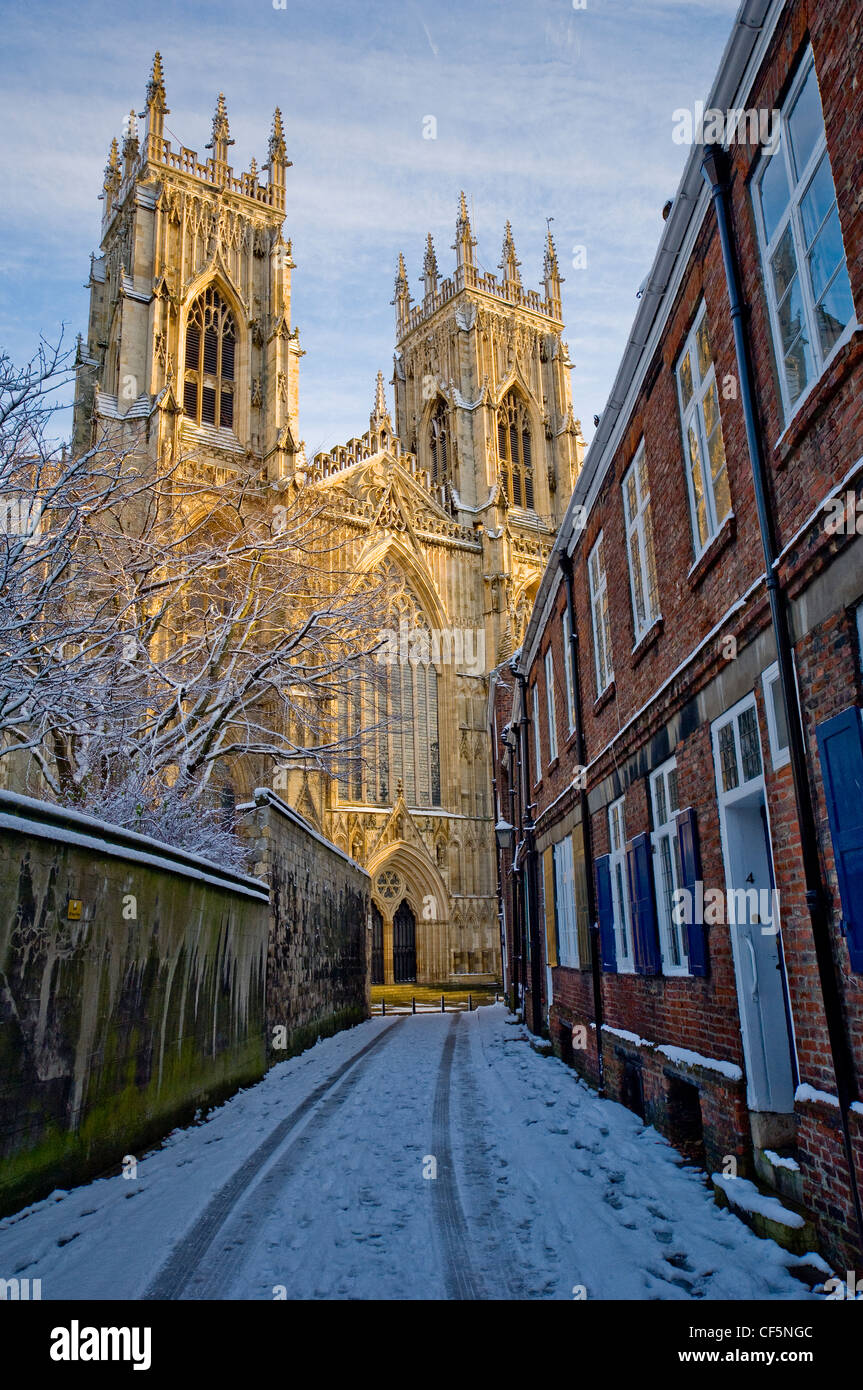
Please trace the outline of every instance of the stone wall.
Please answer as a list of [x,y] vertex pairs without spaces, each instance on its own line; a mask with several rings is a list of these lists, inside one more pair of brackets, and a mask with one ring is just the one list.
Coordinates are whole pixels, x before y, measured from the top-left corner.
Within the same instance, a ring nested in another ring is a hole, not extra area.
[[150,839],[4,790],[0,801],[0,1212],[100,1172],[194,1116],[195,1110],[260,1077],[265,1069],[265,988],[269,908],[265,884],[219,868]]
[[271,887],[272,915],[268,949],[266,1026],[269,1062],[275,1063],[315,1042],[319,1036],[327,1036],[370,1016],[370,880],[366,871],[312,828],[306,820],[268,789],[257,789],[254,802],[240,807],[240,832],[250,839],[255,874],[267,880]]

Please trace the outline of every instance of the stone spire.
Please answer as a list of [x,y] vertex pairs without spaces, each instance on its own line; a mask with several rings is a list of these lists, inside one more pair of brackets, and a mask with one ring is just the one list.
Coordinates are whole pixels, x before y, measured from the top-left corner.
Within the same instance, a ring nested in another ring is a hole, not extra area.
[[106,199],[110,201],[112,196],[120,186],[122,179],[118,144],[116,137],[112,139],[107,162],[104,172],[104,181],[103,188]]
[[213,164],[227,164],[228,147],[236,142],[230,137],[228,117],[223,93],[219,93],[217,105],[212,124],[212,139],[205,147],[213,151]]
[[547,232],[547,240],[543,265],[543,274],[546,298],[551,303],[560,307],[562,278],[560,274],[556,250],[551,233],[549,228]]
[[155,52],[151,74],[147,87],[146,102],[146,111],[140,114],[148,116],[148,133],[161,137],[163,132],[163,116],[170,113],[166,103],[166,96],[160,51]]
[[427,239],[427,243],[423,267],[423,277],[426,297],[434,295],[437,291],[438,286],[439,272],[432,237],[429,232]]
[[476,244],[476,240],[473,236],[464,193],[462,190],[459,201],[459,210],[456,229],[456,240],[452,247],[456,251],[458,268],[475,266],[474,255],[474,248]]
[[374,407],[370,417],[370,425],[372,432],[380,429],[382,425],[387,425],[391,430],[392,426],[386,400],[383,376],[382,372],[378,370],[376,383]]
[[127,120],[124,124],[124,139],[122,149],[122,153],[124,161],[124,178],[129,176],[139,153],[139,146],[137,116],[134,110],[130,110]]
[[504,283],[516,287],[521,287],[521,279],[519,269],[520,263],[517,258],[512,234],[511,223],[507,220],[505,230],[502,251],[502,259],[499,265],[503,273]]
[[394,298],[391,302],[396,308],[397,328],[400,332],[406,322],[410,312],[411,300],[407,274],[403,255],[400,251],[394,289]]

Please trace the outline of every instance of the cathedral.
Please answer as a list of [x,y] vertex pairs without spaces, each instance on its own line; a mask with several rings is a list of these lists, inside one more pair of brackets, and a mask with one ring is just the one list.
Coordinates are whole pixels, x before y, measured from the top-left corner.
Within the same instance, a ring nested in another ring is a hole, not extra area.
[[373,982],[442,984],[497,979],[500,967],[487,705],[489,672],[518,648],[542,571],[582,461],[584,444],[571,402],[568,349],[562,337],[561,278],[552,235],[546,234],[542,290],[524,288],[509,222],[505,229],[499,276],[480,269],[465,195],[459,198],[450,273],[443,276],[429,235],[415,297],[402,255],[396,271],[392,409],[379,371],[367,431],[328,452],[307,460],[300,434],[299,367],[303,353],[291,309],[292,247],[283,235],[288,161],[281,114],[276,109],[265,165],[236,175],[229,162],[230,128],[224,97],[219,96],[206,158],[165,138],[166,91],[157,53],[142,114],[129,113],[121,146],[113,140],[104,177],[101,254],[91,259],[89,332],[79,345],[74,448],[86,448],[104,421],[130,428],[154,460],[192,450],[214,482],[251,469],[263,490],[299,479],[317,490],[358,574],[388,575],[394,583],[385,680],[345,696],[338,717],[348,738],[368,719],[375,728],[373,753],[338,776],[271,769],[268,783],[326,836],[366,868],[372,882]]

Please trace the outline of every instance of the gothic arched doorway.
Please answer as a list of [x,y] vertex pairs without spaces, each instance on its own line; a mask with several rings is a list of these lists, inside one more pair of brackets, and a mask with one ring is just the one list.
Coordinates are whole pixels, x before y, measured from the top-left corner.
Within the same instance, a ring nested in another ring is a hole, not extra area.
[[377,905],[372,903],[372,945],[371,968],[371,984],[376,985],[381,985],[385,982],[384,965],[383,917]]
[[395,984],[416,982],[416,918],[407,901],[403,900],[396,911],[393,920],[393,978]]

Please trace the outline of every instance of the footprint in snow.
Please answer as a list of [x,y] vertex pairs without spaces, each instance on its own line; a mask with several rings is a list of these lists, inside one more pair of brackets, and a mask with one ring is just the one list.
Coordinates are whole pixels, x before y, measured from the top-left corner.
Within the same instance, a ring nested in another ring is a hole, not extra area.
[[609,1191],[604,1194],[603,1200],[614,1209],[619,1211],[623,1206],[623,1200],[619,1193],[615,1191]]
[[665,1230],[658,1230],[658,1229],[653,1232],[655,1238],[661,1243],[666,1244],[670,1243],[673,1238],[673,1232],[671,1229]]

